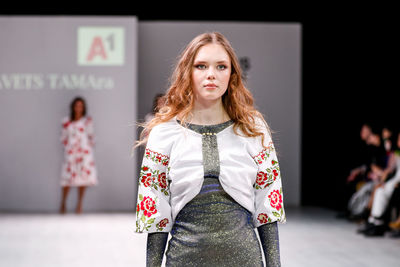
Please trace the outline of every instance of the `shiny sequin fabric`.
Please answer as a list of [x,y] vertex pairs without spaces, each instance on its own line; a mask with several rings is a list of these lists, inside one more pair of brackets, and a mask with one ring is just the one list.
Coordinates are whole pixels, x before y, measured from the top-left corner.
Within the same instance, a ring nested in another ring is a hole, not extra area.
[[166,253],[166,266],[263,266],[261,250],[252,222],[250,213],[244,208],[237,203],[224,191],[216,178],[206,177],[205,178],[201,192],[184,207],[178,215],[171,232],[171,236]]
[[[262,251],[254,229],[251,213],[237,202],[228,194],[224,190],[218,178],[219,174],[219,157],[217,139],[215,134],[231,125],[234,121],[230,120],[219,124],[207,125],[186,124],[188,128],[202,134],[202,147],[204,171],[204,180],[201,190],[178,214],[171,231],[171,236],[166,253],[166,266],[263,266],[262,257]],[[260,236],[262,246],[266,260],[267,266],[280,266],[279,251],[279,242],[277,222],[262,225],[257,228]],[[148,237],[147,256],[147,266],[160,266],[167,238],[168,233],[150,233]]]
[[274,267],[281,266],[280,257],[279,238],[278,225],[276,220],[274,222],[261,225],[261,226],[257,227],[263,249],[266,262],[266,267]]

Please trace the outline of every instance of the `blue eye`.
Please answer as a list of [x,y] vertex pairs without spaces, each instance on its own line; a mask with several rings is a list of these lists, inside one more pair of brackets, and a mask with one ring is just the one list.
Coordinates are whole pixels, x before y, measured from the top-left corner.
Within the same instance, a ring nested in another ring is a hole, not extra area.
[[204,69],[199,67],[201,66],[205,66],[204,67],[206,66],[203,64],[199,64],[194,67],[201,69]]
[[[206,69],[206,65],[202,64],[198,64],[194,66],[197,68],[200,69],[204,70],[202,69]],[[222,70],[228,69],[227,68],[227,66],[225,65],[219,65],[218,64],[217,69]]]

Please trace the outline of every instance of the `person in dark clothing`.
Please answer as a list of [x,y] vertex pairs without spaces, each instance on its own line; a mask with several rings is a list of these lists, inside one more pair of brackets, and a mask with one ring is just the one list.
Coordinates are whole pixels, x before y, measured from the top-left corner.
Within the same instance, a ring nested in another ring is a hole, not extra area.
[[361,181],[367,180],[366,174],[367,168],[371,159],[370,147],[367,143],[368,137],[372,134],[371,127],[370,123],[365,122],[361,127],[360,132],[360,141],[356,150],[358,153],[354,156],[355,163],[357,167],[353,168],[348,176],[344,185],[341,190],[342,199],[340,199],[342,208],[337,214],[337,218],[348,218],[350,215],[347,205],[348,201],[357,189],[357,184]]
[[380,134],[381,133],[372,128],[372,132],[369,136],[367,140],[367,144],[370,146],[369,148],[371,159],[367,168],[367,177],[373,180],[376,180],[379,173],[383,171],[383,170],[387,165],[387,158],[388,158],[384,140]]
[[400,181],[400,151],[399,147],[400,143],[400,134],[397,134],[398,139],[392,145],[387,166],[383,171],[377,170],[379,181],[374,186],[370,199],[370,203],[368,206],[370,213],[368,220],[358,232],[364,233],[367,236],[383,236],[386,230],[389,230],[388,224],[391,218],[390,218],[393,205],[393,191]]
[[375,127],[374,129],[370,123],[364,123],[361,128],[360,135],[362,142],[360,146],[358,158],[360,159],[361,165],[351,170],[349,175],[347,179],[347,183],[355,181],[364,180],[368,180],[367,175],[371,169],[371,164],[374,158],[377,151],[376,147],[371,145],[371,141],[376,139],[370,139],[371,135],[378,133]]
[[[359,162],[359,166],[351,170],[344,186],[344,202],[346,206],[337,214],[337,218],[356,219],[351,217],[351,212],[347,209],[347,204],[352,196],[363,183],[376,179],[382,169],[386,168],[387,160],[387,155],[383,138],[382,138],[380,129],[371,123],[364,123],[361,128],[360,133],[360,137],[363,143],[360,145]],[[365,216],[369,215],[366,212]]]

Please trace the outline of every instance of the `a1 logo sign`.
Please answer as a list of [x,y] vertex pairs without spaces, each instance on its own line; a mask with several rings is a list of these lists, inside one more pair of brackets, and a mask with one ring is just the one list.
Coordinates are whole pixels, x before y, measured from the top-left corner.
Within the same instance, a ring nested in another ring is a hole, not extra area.
[[124,65],[125,39],[125,29],[122,27],[79,27],[77,33],[77,49],[78,65],[102,66],[119,65]]

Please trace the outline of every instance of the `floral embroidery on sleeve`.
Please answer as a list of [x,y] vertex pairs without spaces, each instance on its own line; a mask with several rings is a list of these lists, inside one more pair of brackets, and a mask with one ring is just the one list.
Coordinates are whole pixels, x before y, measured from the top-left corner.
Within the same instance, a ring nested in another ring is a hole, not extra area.
[[271,218],[269,217],[268,216],[266,213],[260,213],[259,215],[258,213],[257,219],[261,224],[265,224],[266,223],[271,222]]
[[258,171],[257,176],[256,182],[254,188],[257,189],[263,189],[269,187],[277,178],[280,174],[280,170],[278,162],[276,159],[270,159],[271,155],[271,154],[274,150],[274,147],[272,141],[271,141],[268,146],[255,156],[253,158],[256,163],[256,164],[261,165],[265,162],[267,161],[271,164],[268,165],[264,168]]
[[280,169],[275,150],[272,140],[271,140],[266,148],[263,148],[257,155],[253,156],[253,159],[258,166],[257,176],[253,187],[255,190],[255,197],[256,215],[254,220],[257,226],[275,221],[285,222],[286,220],[283,204],[283,198]]
[[283,217],[284,214],[282,213],[284,212],[282,202],[282,187],[280,186],[279,190],[273,190],[268,196],[270,203],[271,207],[277,210],[279,212],[273,211],[272,210],[272,214],[276,217],[279,218]]
[[169,204],[169,199],[170,195],[169,188],[169,182],[167,178],[169,170],[169,156],[146,147],[140,172],[138,184],[138,196],[136,212],[136,232],[152,232],[169,231],[171,218],[171,208]]
[[[143,165],[141,168],[140,177],[140,182],[146,187],[152,187],[156,190],[159,190],[167,196],[169,195],[169,184],[167,178],[166,172],[164,172],[158,168],[153,168],[150,166]],[[169,157],[160,153],[151,150],[146,148],[145,154],[145,158],[150,160],[156,164],[162,164],[163,166],[167,166],[169,161]],[[168,171],[170,167],[168,165],[168,169],[165,171]]]
[[[143,231],[144,230],[149,230],[149,229],[154,222],[156,218],[150,218],[152,215],[157,213],[156,202],[157,198],[154,199],[148,196],[143,197],[143,195],[139,193],[139,200],[141,201],[140,204],[137,204],[137,211],[136,213],[137,219],[136,223],[137,231],[139,230]],[[141,217],[139,214],[141,211],[142,215]],[[142,224],[142,228],[141,229],[140,224]],[[139,216],[140,216],[140,222],[139,220]]]
[[164,155],[155,151],[153,151],[148,148],[146,148],[145,155],[146,158],[151,160],[155,163],[157,164],[160,163],[165,166],[167,166],[169,161],[169,157],[166,155]]
[[164,230],[162,229],[166,227],[169,222],[168,218],[166,218],[162,219],[157,225],[156,223],[156,228],[160,231]]

